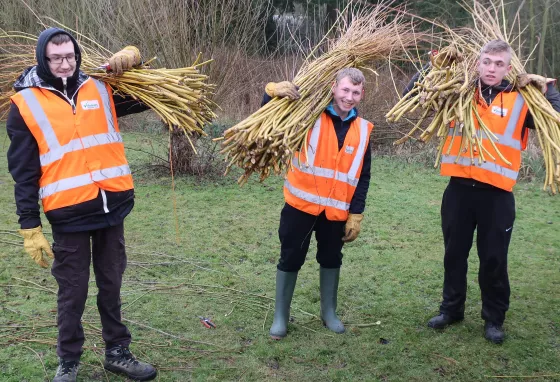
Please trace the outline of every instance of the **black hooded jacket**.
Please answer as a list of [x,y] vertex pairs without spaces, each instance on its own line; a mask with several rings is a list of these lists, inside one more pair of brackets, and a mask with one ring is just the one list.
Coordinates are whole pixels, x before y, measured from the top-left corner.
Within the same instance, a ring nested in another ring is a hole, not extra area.
[[[70,34],[58,28],[49,28],[41,33],[38,39],[36,50],[37,65],[26,69],[14,84],[14,90],[20,91],[26,88],[37,87],[50,91],[65,100],[72,99],[75,104],[80,86],[90,77],[80,71],[81,58],[78,44]],[[41,225],[39,201],[39,180],[42,174],[37,143],[22,117],[16,105],[11,103],[6,125],[11,143],[7,154],[9,170],[15,182],[15,191],[16,211],[19,217],[19,223],[22,229],[34,228]],[[99,192],[97,198],[83,203],[53,210],[45,213],[55,232],[78,232],[104,228],[120,224],[134,206],[134,189],[122,192]],[[67,34],[74,45],[77,62],[74,74],[68,78],[65,87],[61,78],[57,78],[51,73],[45,53],[47,45],[51,38],[58,34]],[[127,96],[113,95],[117,117],[147,110],[146,106]]]

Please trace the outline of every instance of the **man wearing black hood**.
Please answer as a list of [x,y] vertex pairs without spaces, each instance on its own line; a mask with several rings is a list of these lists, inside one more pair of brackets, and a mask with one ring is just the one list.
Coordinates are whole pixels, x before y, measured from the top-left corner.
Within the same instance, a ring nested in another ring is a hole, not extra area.
[[[47,267],[43,251],[54,260],[51,271],[58,284],[58,337],[57,352],[60,363],[53,381],[75,381],[84,341],[84,333],[81,322],[87,296],[90,264],[92,258],[98,292],[97,303],[102,325],[102,336],[106,344],[105,368],[138,380],[154,379],[157,371],[149,364],[137,361],[128,349],[132,336],[121,320],[120,290],[126,263],[123,221],[134,206],[134,193],[132,181],[116,117],[147,110],[146,106],[127,96],[113,95],[110,87],[80,71],[81,58],[79,45],[67,31],[51,27],[40,34],[36,49],[37,65],[26,69],[13,86],[17,93],[12,98],[6,126],[11,143],[8,152],[8,166],[15,183],[15,200],[25,249],[40,266]],[[108,63],[116,75],[141,63],[139,49],[129,46],[112,56]],[[52,251],[41,229],[39,198],[42,202],[44,212],[52,227],[53,239]]]
[[[494,155],[486,155],[486,161],[479,160],[477,147],[473,148],[474,164],[468,150],[461,145],[461,133],[454,136],[454,125],[452,125],[444,146],[441,161],[441,175],[452,177],[443,195],[441,209],[442,227],[445,245],[443,300],[440,307],[440,314],[429,320],[428,326],[435,329],[442,329],[449,325],[463,320],[467,288],[467,276],[468,258],[473,241],[474,231],[477,230],[477,247],[480,264],[478,279],[482,298],[482,318],[485,322],[485,339],[497,344],[502,343],[505,337],[502,325],[509,307],[510,289],[507,268],[507,255],[515,218],[515,202],[512,189],[515,184],[521,163],[521,151],[525,149],[528,136],[527,128],[534,128],[534,121],[522,96],[505,77],[511,70],[511,47],[504,41],[494,40],[489,42],[482,48],[478,63],[479,84],[474,99],[476,109],[485,125],[497,138],[495,144],[510,163],[502,160],[489,142],[491,138],[481,133],[476,122],[477,131],[485,151]],[[551,82],[543,77],[530,74],[518,75],[516,86],[520,88],[532,83],[542,91],[555,110],[560,111],[560,95]],[[459,57],[451,48],[447,53],[443,68]],[[405,94],[412,89],[418,75],[406,87]]]

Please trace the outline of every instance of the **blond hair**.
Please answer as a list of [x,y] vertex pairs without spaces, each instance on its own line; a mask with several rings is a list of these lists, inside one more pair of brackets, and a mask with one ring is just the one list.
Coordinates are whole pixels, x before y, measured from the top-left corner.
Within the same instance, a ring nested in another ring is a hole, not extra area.
[[502,53],[505,52],[509,54],[510,61],[511,60],[512,52],[511,46],[506,42],[502,40],[498,39],[494,40],[492,40],[487,43],[483,46],[479,55],[486,54]]
[[365,83],[365,78],[363,74],[359,69],[353,68],[344,68],[337,73],[336,80],[337,83],[343,79],[344,78],[348,77],[354,85],[363,84]]

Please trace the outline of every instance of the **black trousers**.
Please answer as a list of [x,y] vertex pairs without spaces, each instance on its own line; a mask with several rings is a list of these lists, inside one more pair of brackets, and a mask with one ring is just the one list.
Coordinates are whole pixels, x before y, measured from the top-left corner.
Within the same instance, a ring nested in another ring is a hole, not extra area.
[[507,255],[515,218],[515,201],[512,193],[492,187],[484,187],[469,185],[462,181],[452,178],[444,193],[441,208],[442,227],[445,247],[444,267],[445,271],[443,293],[443,301],[440,307],[440,312],[455,318],[462,318],[464,314],[467,286],[467,273],[469,252],[472,246],[475,228],[477,231],[477,246],[480,265],[478,279],[481,292],[482,304],[481,316],[486,321],[502,324],[509,306],[510,290],[507,266]]
[[345,221],[328,221],[324,212],[317,216],[312,215],[301,211],[293,207],[286,203],[281,213],[279,231],[279,236],[281,244],[281,250],[280,259],[276,269],[286,272],[298,272],[304,264],[309,247],[312,233],[314,230],[317,243],[317,248],[316,261],[324,268],[340,268],[342,263],[342,252]]
[[98,289],[97,304],[102,326],[102,335],[107,348],[119,345],[128,346],[131,341],[131,334],[121,320],[121,307],[120,292],[122,281],[122,276],[126,267],[126,259],[123,224],[93,231],[70,233],[59,233],[53,232],[53,250],[55,258],[51,271],[59,286],[57,303],[58,315],[57,323],[59,332],[57,352],[58,356],[66,360],[78,360],[82,353],[82,348],[85,339],[81,320],[87,298],[91,259],[93,259],[93,268]]

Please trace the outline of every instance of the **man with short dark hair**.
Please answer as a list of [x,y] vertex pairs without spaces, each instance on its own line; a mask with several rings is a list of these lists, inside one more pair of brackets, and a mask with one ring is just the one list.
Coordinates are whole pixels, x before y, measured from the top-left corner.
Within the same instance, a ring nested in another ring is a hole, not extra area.
[[[273,339],[280,339],[286,336],[291,302],[299,269],[304,265],[313,230],[317,241],[317,260],[320,265],[321,318],[327,328],[337,333],[343,333],[346,329],[336,314],[337,297],[343,245],[356,239],[359,233],[370,179],[371,156],[369,140],[374,125],[358,116],[356,108],[363,98],[365,78],[357,68],[342,69],[338,74],[332,88],[332,101],[319,118],[309,133],[306,150],[295,154],[284,185],[285,205],[281,213],[279,232],[281,247],[280,259],[277,267],[276,282],[275,314],[270,334]],[[299,99],[298,89],[289,80],[278,83],[269,83],[266,88],[265,102],[276,96]]]
[[[15,183],[15,200],[25,249],[38,265],[48,267],[43,252],[54,260],[51,272],[59,284],[57,310],[59,366],[53,382],[76,381],[84,338],[81,320],[87,298],[90,264],[92,260],[98,292],[97,303],[102,325],[102,336],[106,346],[104,367],[137,380],[155,379],[156,371],[151,365],[136,360],[129,350],[131,335],[121,318],[120,290],[126,263],[123,220],[133,208],[134,200],[133,183],[117,121],[118,116],[144,111],[148,108],[127,96],[114,95],[110,87],[80,71],[81,58],[79,45],[70,34],[58,28],[49,28],[39,35],[36,50],[37,65],[26,69],[13,86],[17,92],[12,98],[6,126],[11,143],[8,152],[8,166]],[[118,74],[142,62],[137,48],[129,46],[109,58],[109,66]],[[40,197],[44,212],[52,227],[54,241],[52,251],[42,231],[39,204]]]
[[[485,338],[496,344],[502,343],[505,337],[503,323],[509,306],[510,290],[507,266],[507,255],[515,218],[515,202],[512,190],[516,182],[521,163],[521,153],[526,147],[528,136],[527,127],[534,128],[534,123],[523,97],[505,77],[511,70],[511,47],[504,41],[494,40],[489,42],[482,48],[478,62],[479,83],[474,98],[477,111],[485,125],[498,139],[494,143],[510,164],[501,159],[489,141],[490,137],[480,133],[481,144],[493,157],[486,155],[486,161],[471,160],[470,152],[462,146],[460,133],[454,137],[454,127],[451,128],[443,148],[441,162],[441,175],[452,177],[443,195],[441,209],[442,227],[445,245],[443,299],[440,308],[440,314],[429,320],[428,326],[435,329],[442,329],[449,325],[463,320],[466,301],[468,256],[472,245],[475,228],[477,232],[477,247],[480,264],[478,280],[482,299],[482,318],[485,322]],[[540,76],[523,74],[518,77],[518,88],[533,83],[543,92],[556,111],[560,111],[560,95],[551,83],[547,85],[546,79]],[[451,54],[446,57],[449,65],[454,59]],[[413,87],[414,77],[405,92]],[[478,132],[478,121],[473,117]],[[478,151],[474,149],[474,155],[478,155]]]

